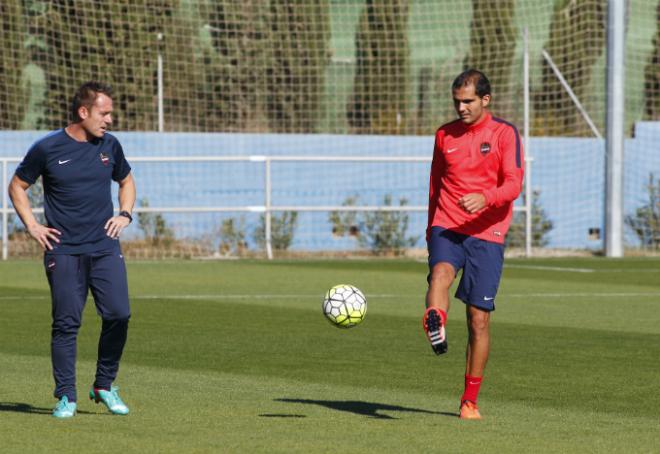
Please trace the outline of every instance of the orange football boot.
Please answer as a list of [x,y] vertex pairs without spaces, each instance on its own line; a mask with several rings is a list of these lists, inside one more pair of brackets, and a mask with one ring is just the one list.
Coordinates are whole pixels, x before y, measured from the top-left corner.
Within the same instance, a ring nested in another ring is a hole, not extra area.
[[480,420],[481,416],[479,410],[477,406],[474,402],[466,400],[461,405],[460,410],[460,414],[459,418],[469,420]]

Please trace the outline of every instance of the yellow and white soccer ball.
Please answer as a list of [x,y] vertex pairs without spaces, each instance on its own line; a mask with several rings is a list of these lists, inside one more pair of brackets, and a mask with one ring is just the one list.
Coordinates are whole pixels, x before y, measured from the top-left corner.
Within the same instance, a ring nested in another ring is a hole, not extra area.
[[355,286],[344,284],[332,286],[326,293],[322,305],[323,312],[326,318],[335,326],[341,328],[350,328],[361,323],[366,315],[367,307],[367,301],[363,293]]

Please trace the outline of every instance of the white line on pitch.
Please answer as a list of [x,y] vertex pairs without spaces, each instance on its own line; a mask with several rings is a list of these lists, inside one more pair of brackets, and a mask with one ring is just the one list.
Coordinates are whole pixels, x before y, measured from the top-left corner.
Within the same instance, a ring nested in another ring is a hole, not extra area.
[[595,269],[585,268],[559,267],[552,266],[530,265],[524,265],[506,264],[505,262],[504,268],[530,269],[536,270],[559,271],[573,272],[584,273],[591,273],[596,271]]
[[607,269],[593,270],[600,272],[633,273],[660,273],[660,269],[646,268],[613,268],[611,269]]
[[[568,272],[591,273],[599,270],[588,268],[563,267],[557,266],[531,265],[527,265],[507,264],[505,261],[504,268],[528,269],[537,270],[557,271]],[[416,262],[422,263],[426,263],[428,260],[420,259]]]
[[579,297],[656,297],[660,296],[660,292],[636,293],[593,293],[585,292],[583,293],[539,293],[517,294],[507,294],[497,295],[503,298],[509,297],[514,298],[527,298],[531,297],[550,298]]
[[[132,299],[150,300],[167,299],[186,299],[190,300],[229,299],[296,299],[321,298],[323,294],[218,294],[214,295],[139,295],[131,296]],[[501,298],[511,297],[515,298],[538,297],[556,298],[569,297],[625,297],[660,296],[660,292],[614,292],[610,293],[598,292],[569,292],[567,293],[532,293],[510,294],[503,294],[497,295]],[[366,296],[370,298],[399,298],[404,299],[419,298],[423,297],[423,293],[417,294],[367,294]]]
[[[322,298],[324,293],[316,294],[214,294],[200,295],[182,294],[162,295],[130,295],[130,299],[135,300],[157,300],[161,299],[206,300],[235,299],[287,299]],[[32,295],[30,296],[0,296],[0,300],[36,300],[49,299],[51,296]],[[382,294],[370,294],[369,296],[373,298],[406,298],[411,296],[409,295]]]
[[[230,294],[196,295],[133,295],[129,298],[133,300],[158,300],[162,299],[175,300],[217,300],[240,299],[309,299],[322,298],[322,294]],[[660,292],[615,292],[611,293],[597,292],[572,292],[567,293],[530,293],[508,294],[499,294],[498,298],[554,298],[587,297],[660,297]],[[423,297],[423,292],[419,294],[367,294],[367,298],[390,298],[411,299]],[[48,296],[31,295],[33,296],[0,296],[0,301],[29,300],[45,300],[51,298]]]
[[[320,293],[318,294],[226,294],[204,295],[137,295],[130,297],[133,299],[142,299],[146,300],[159,299],[188,299],[192,300],[217,299],[261,299],[284,298],[315,298],[324,296]],[[381,297],[394,296],[396,295],[381,295]]]
[[6,300],[10,301],[15,300],[41,300],[50,299],[50,296],[40,296],[36,295],[26,296],[8,296],[4,295],[6,296],[0,296],[0,300]]
[[630,273],[660,273],[660,269],[648,268],[607,268],[601,269],[583,268],[559,267],[536,265],[524,265],[506,264],[503,266],[506,268],[527,269],[574,272],[587,273],[623,273],[621,272]]

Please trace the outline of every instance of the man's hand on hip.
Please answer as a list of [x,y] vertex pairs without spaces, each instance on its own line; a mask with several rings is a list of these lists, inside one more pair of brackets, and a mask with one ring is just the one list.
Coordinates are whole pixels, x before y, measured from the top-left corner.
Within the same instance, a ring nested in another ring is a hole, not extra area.
[[60,243],[59,237],[62,233],[56,229],[52,228],[36,223],[36,224],[29,226],[28,229],[29,234],[39,243],[44,250],[52,250],[53,248],[50,242]]

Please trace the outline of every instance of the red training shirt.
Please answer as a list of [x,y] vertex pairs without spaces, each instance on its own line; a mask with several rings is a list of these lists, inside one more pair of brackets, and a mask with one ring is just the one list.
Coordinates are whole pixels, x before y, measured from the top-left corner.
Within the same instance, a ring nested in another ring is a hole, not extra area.
[[[468,125],[459,120],[448,123],[440,127],[436,133],[433,160],[431,168],[427,238],[432,226],[440,226],[455,232],[502,244],[508,231],[512,216],[513,202],[521,192],[524,170],[524,156],[519,134],[515,126],[486,112],[486,116],[476,124]],[[470,193],[482,193],[486,200],[486,207],[476,213],[471,214],[463,210],[458,204],[459,198]]]

